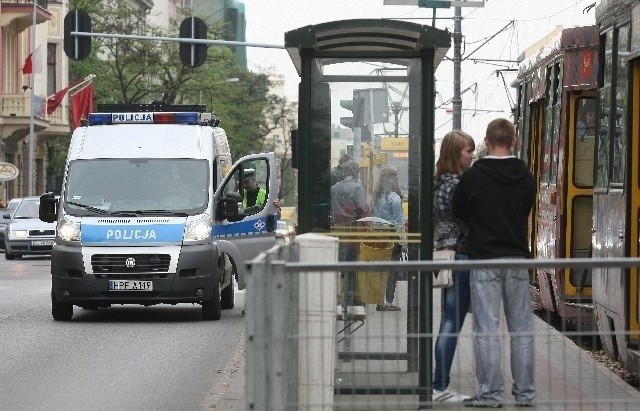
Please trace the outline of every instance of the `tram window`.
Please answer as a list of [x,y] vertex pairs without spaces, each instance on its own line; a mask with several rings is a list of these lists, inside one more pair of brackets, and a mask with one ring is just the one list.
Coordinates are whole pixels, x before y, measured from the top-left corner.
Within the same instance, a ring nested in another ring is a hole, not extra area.
[[618,35],[617,50],[617,57],[615,61],[617,73],[615,83],[615,115],[609,120],[613,122],[613,132],[611,168],[611,185],[620,187],[624,184],[624,180],[626,165],[626,151],[627,147],[626,130],[626,111],[628,91],[628,82],[627,78],[628,74],[627,58],[629,53],[629,26],[627,25],[619,28]]
[[574,154],[574,184],[578,187],[591,187],[593,184],[593,170],[594,150],[596,127],[596,103],[595,99],[589,98],[581,98],[576,101],[576,115],[577,121],[574,122],[576,128],[574,133],[575,137]]
[[[593,205],[593,201],[592,197],[578,196],[573,199],[573,206],[571,224],[568,230],[571,234],[571,258],[587,258],[591,256],[591,234]],[[574,287],[580,288],[586,286],[591,286],[591,269],[580,269],[571,269],[570,282]]]
[[545,82],[546,84],[545,99],[546,105],[544,113],[543,149],[542,154],[543,158],[541,164],[542,168],[541,173],[541,183],[548,186],[551,182],[550,175],[552,167],[553,157],[553,137],[555,129],[554,122],[554,107],[553,107],[555,91],[554,87],[555,75],[553,66],[549,66],[546,70]]
[[558,158],[558,148],[560,132],[561,97],[562,87],[562,78],[563,74],[562,70],[561,61],[555,63],[553,68],[554,78],[553,100],[554,104],[553,111],[553,129],[551,151],[551,157],[550,184],[557,184]]
[[609,169],[609,151],[610,147],[609,124],[611,105],[612,58],[613,48],[613,41],[612,32],[610,31],[603,35],[602,42],[604,50],[602,54],[601,67],[604,68],[602,76],[602,86],[599,90],[599,98],[600,106],[599,110],[600,116],[598,123],[596,161],[596,172],[595,176],[594,189],[605,189],[608,187]]

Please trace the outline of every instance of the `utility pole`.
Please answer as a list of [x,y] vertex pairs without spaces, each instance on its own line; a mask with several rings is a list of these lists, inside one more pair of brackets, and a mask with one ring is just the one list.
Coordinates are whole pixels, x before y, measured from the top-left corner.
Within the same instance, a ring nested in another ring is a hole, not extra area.
[[452,123],[453,129],[461,129],[461,113],[462,109],[461,86],[461,45],[462,41],[461,24],[461,7],[454,7],[454,31],[453,35],[454,45],[454,91],[452,101]]

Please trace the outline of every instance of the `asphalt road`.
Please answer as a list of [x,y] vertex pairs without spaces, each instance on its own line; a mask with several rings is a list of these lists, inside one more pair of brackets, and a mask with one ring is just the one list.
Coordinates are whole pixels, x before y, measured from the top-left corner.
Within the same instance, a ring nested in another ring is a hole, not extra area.
[[202,322],[200,305],[115,306],[107,309],[85,310],[75,307],[72,322],[55,322],[51,317],[50,294],[50,263],[48,257],[28,257],[8,262],[0,252],[0,410],[115,410],[202,409],[215,407],[225,385],[242,359],[244,322],[241,311],[244,306],[244,292],[236,292],[236,308],[223,311],[221,321]]

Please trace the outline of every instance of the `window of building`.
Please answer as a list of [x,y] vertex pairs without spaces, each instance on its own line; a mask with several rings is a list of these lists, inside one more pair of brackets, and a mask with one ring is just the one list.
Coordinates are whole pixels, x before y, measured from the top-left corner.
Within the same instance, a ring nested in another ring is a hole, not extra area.
[[55,93],[57,88],[56,75],[57,53],[57,44],[53,43],[48,43],[47,46],[47,97]]

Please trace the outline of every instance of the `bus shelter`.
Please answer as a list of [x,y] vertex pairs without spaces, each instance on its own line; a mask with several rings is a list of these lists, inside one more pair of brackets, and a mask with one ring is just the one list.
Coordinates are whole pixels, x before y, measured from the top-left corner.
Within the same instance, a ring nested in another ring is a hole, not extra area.
[[[408,260],[431,259],[433,244],[432,221],[432,197],[434,165],[434,140],[435,70],[450,47],[450,33],[433,27],[395,20],[357,19],[331,22],[303,27],[285,33],[285,46],[300,77],[298,133],[295,143],[298,168],[298,233],[324,233],[337,236],[341,247],[347,244],[360,245],[356,259],[371,261],[389,260],[389,245],[396,243],[385,230],[387,226],[369,218],[346,227],[337,224],[331,214],[332,171],[346,153],[359,165],[359,179],[364,188],[369,206],[385,168],[396,169],[401,193],[404,218],[403,239],[408,245]],[[405,273],[403,296],[394,293],[398,299],[406,298],[402,313],[380,313],[376,303],[365,308],[364,318],[369,309],[376,315],[401,315],[403,326],[396,335],[407,335],[392,353],[387,347],[361,349],[355,340],[357,323],[348,321],[347,301],[343,304],[346,335],[339,337],[345,344],[338,355],[341,361],[349,362],[356,372],[358,359],[382,361],[405,361],[404,377],[390,385],[381,380],[361,391],[362,382],[337,369],[342,385],[336,387],[336,394],[385,393],[430,395],[432,330],[430,273]],[[343,277],[342,294],[349,293],[351,285]],[[364,252],[365,244],[376,250]]]

